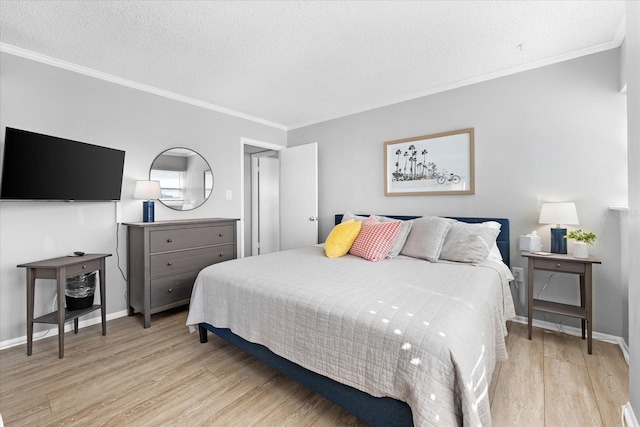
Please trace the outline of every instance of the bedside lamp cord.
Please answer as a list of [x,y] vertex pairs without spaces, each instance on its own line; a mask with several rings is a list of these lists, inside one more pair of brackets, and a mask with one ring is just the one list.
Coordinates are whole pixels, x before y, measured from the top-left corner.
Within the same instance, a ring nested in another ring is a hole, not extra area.
[[[119,245],[119,227],[120,225],[121,224],[117,223],[116,232],[116,250],[117,266],[125,283],[129,282],[128,281],[123,271],[120,266]],[[125,300],[125,303],[127,303],[127,291],[126,288],[123,296]]]
[[[550,322],[554,323],[559,332],[564,332],[562,326],[563,328],[563,323],[558,324],[558,323],[553,320],[549,314],[549,313],[545,312],[544,314]],[[540,299],[540,296],[542,293],[550,283],[551,280],[555,273],[551,273],[548,278],[546,282],[543,286],[541,290],[538,292],[537,299]]]

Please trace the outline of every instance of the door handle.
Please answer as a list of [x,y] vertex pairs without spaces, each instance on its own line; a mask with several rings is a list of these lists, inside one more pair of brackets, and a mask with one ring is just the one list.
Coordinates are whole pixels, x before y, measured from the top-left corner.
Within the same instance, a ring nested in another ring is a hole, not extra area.
[[318,221],[318,217],[312,216],[309,218],[309,221]]

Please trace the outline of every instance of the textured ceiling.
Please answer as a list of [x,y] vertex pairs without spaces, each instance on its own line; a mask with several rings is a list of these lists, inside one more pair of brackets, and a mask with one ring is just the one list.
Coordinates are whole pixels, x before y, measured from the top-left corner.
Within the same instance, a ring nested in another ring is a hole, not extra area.
[[162,93],[196,104],[289,129],[374,108],[619,46],[624,34],[624,2],[618,1],[231,1],[0,1],[0,47],[3,51],[51,61],[73,69],[74,63],[90,74],[93,70],[132,86]]

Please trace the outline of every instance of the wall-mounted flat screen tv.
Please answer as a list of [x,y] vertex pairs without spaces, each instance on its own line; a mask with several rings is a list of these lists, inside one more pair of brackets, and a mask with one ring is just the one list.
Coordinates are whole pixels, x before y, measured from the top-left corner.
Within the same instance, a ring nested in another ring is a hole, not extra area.
[[7,127],[5,134],[0,200],[92,201],[109,201],[120,200],[125,153],[124,151]]

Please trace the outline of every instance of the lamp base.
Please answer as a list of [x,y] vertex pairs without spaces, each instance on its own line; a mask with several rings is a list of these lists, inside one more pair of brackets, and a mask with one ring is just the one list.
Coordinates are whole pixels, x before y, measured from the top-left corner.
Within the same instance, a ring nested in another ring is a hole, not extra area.
[[[143,222],[154,222],[154,201],[148,200],[150,201],[144,201],[143,204]],[[566,249],[565,252],[566,254]]]
[[559,254],[567,254],[567,241],[565,237],[567,232],[567,228],[551,228],[551,252]]

